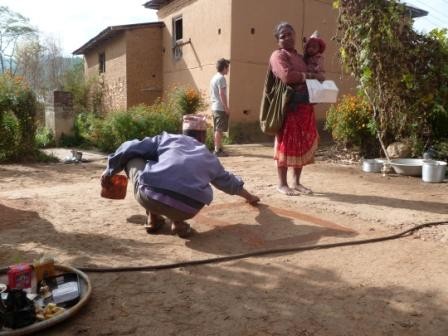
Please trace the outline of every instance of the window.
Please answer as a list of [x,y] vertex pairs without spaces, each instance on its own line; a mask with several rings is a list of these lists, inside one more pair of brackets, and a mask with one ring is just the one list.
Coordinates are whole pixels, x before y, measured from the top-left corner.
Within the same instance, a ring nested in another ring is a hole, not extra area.
[[173,57],[175,61],[180,60],[182,57],[182,51],[183,29],[183,21],[182,16],[176,16],[178,17],[174,17],[172,22],[173,24]]
[[182,41],[183,37],[183,21],[182,16],[178,16],[178,17],[173,18],[173,34],[174,42]]
[[99,72],[100,74],[105,72],[106,70],[106,62],[105,53],[103,52],[99,54],[98,58],[99,68]]

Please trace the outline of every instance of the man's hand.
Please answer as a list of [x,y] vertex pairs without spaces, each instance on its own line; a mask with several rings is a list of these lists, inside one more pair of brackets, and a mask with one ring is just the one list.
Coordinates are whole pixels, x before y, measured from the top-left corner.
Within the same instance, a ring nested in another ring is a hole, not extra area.
[[240,196],[246,199],[246,200],[249,204],[254,206],[257,205],[260,200],[259,197],[254,195],[250,193],[244,188],[243,188],[239,194],[239,196]]
[[105,188],[108,188],[112,186],[112,180],[111,182],[112,176],[106,174],[106,172],[104,172],[101,177],[101,186]]
[[246,199],[249,204],[253,206],[255,206],[259,203],[260,199],[258,196],[251,194],[250,193],[248,198],[246,198]]

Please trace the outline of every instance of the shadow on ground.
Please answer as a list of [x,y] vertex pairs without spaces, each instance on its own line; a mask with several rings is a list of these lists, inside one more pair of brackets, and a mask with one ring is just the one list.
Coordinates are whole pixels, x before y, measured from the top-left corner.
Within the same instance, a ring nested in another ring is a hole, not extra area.
[[[31,261],[42,256],[29,247],[24,247],[25,245],[40,246],[52,249],[56,253],[61,252],[77,256],[72,263],[88,266],[92,256],[108,256],[112,258],[117,254],[134,258],[136,249],[147,249],[152,248],[155,257],[163,258],[165,256],[160,250],[159,254],[154,246],[160,244],[156,242],[150,242],[144,243],[131,239],[115,238],[110,235],[72,232],[68,233],[55,230],[54,225],[47,220],[39,216],[38,212],[22,210],[4,205],[0,203],[0,230],[3,234],[8,230],[8,235],[14,238],[14,243],[3,241],[0,247],[0,267],[6,266],[11,263]],[[103,241],[108,243],[102,245]],[[27,231],[27,235],[22,233]]]
[[448,331],[448,308],[437,300],[437,293],[411,290],[401,285],[382,287],[354,286],[344,280],[331,270],[319,267],[305,268],[287,263],[256,264],[245,260],[221,266],[203,266],[177,270],[147,273],[105,274],[91,274],[94,286],[94,298],[85,311],[71,321],[45,332],[40,335],[155,335],[299,335],[306,336],[413,335],[445,336]]
[[320,193],[319,196],[327,197],[329,199],[333,201],[346,203],[351,204],[364,204],[394,208],[414,210],[425,211],[442,214],[448,214],[448,208],[446,203],[429,202],[421,201],[406,200],[402,199],[377,196],[359,195],[348,194],[332,193]]
[[[263,249],[270,249],[303,245],[314,245],[325,237],[355,237],[356,232],[335,224],[292,211],[272,207],[262,204],[256,207],[251,207],[242,203],[228,203],[230,204],[211,206],[194,218],[193,225],[200,233],[192,236],[185,245],[192,249],[213,254],[222,255],[241,253]],[[234,221],[229,221],[228,217],[229,211]],[[237,212],[239,217],[235,218]]]

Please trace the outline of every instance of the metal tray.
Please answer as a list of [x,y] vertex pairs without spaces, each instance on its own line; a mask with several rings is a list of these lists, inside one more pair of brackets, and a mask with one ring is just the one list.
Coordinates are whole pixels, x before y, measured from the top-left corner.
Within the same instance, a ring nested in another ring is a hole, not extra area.
[[[40,321],[26,327],[17,329],[5,329],[0,330],[0,336],[18,336],[29,335],[48,328],[60,323],[73,316],[80,311],[80,309],[86,305],[91,296],[92,290],[92,286],[90,281],[86,274],[72,267],[60,265],[55,265],[56,271],[75,273],[78,274],[81,286],[81,298],[75,305],[65,310],[62,314],[55,316],[48,320]],[[2,283],[6,276],[7,268],[3,269],[0,269],[0,278]]]

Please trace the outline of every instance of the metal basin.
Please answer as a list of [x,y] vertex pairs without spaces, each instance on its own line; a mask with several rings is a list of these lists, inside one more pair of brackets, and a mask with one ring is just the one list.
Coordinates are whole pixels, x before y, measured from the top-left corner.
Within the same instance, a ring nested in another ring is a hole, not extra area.
[[422,159],[393,159],[389,161],[391,165],[397,174],[412,176],[421,176],[422,174],[422,168],[424,160]]
[[422,179],[424,182],[437,183],[443,182],[445,178],[447,166],[447,163],[443,161],[427,160],[425,160],[423,164],[422,173]]
[[382,159],[364,159],[362,162],[362,169],[364,172],[368,172],[377,173],[381,172],[381,170],[383,166],[384,160]]

